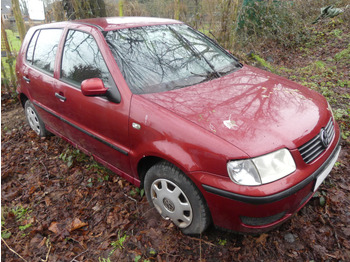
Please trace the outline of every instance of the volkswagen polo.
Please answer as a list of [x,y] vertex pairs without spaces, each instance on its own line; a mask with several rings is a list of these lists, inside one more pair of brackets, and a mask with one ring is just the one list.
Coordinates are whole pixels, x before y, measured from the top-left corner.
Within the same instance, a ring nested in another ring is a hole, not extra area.
[[120,18],[103,18],[47,24],[31,28],[26,35],[18,56],[16,71],[19,82],[17,90],[31,128],[41,137],[52,133],[63,138],[119,175],[139,187],[144,187],[146,196],[151,206],[165,219],[169,219],[186,234],[200,234],[211,224],[234,231],[247,232],[259,232],[268,230],[284,222],[307,203],[330,172],[338,157],[340,132],[329,105],[324,97],[314,91],[271,73],[240,63],[235,57],[209,38],[180,21],[156,18],[124,17]]

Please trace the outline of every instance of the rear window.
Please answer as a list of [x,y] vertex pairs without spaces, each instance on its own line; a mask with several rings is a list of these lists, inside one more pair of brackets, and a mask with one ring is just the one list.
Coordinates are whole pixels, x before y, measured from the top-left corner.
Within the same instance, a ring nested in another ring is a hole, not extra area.
[[57,50],[63,29],[46,29],[37,31],[32,39],[27,51],[27,61],[31,63],[35,66],[39,68],[52,75],[53,75],[54,69],[55,58]]

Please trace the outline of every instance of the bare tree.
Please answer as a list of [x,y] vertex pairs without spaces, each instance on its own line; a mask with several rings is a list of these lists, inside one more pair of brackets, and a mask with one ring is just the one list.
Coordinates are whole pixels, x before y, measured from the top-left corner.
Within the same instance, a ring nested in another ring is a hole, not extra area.
[[242,8],[243,0],[220,0],[220,23],[219,38],[219,42],[227,48],[231,48],[232,46],[233,39],[235,34],[236,23],[238,22],[239,10]]
[[123,0],[119,0],[119,6],[118,4],[119,12],[119,16],[123,16],[124,2]]
[[[7,37],[3,20],[2,16],[1,19],[1,33],[3,42],[4,42],[7,55],[7,63],[9,66],[10,75],[12,87],[13,87],[13,91],[15,94],[16,86],[16,78],[13,69],[13,63],[15,59],[15,58],[12,53],[11,50]],[[4,75],[5,79],[6,77],[6,72]],[[2,68],[3,70],[3,66],[1,66]]]
[[70,20],[99,17],[106,17],[106,8],[104,0],[63,0],[63,8],[65,11],[67,19]]
[[55,21],[63,21],[67,19],[65,14],[66,14],[67,11],[64,8],[64,3],[61,1],[57,1],[53,3],[52,4],[52,8],[53,16]]
[[180,18],[180,0],[174,0],[174,19],[179,20]]
[[29,14],[26,0],[21,0],[19,4],[20,4],[20,8],[22,13],[24,16],[28,16]]
[[16,23],[19,34],[21,40],[22,42],[26,33],[26,30],[24,24],[23,18],[20,7],[19,0],[12,0],[12,8]]

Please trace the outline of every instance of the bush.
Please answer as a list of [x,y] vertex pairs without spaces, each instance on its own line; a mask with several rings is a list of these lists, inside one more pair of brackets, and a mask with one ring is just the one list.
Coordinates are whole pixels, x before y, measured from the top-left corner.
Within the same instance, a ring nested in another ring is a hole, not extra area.
[[[245,46],[249,43],[254,43],[255,47],[257,43],[265,44],[265,42],[272,41],[284,47],[290,48],[301,44],[308,40],[310,33],[312,23],[320,13],[320,8],[332,4],[340,8],[345,8],[347,0],[322,0],[318,1],[312,0],[244,0],[242,6],[237,24],[237,29],[235,42],[239,45]],[[345,12],[342,16],[346,18]]]
[[292,1],[263,1],[245,0],[242,9],[240,17],[239,17],[237,33],[241,41],[257,42],[256,40],[261,43],[267,40],[276,42],[285,46],[290,46],[298,44],[304,40],[305,36],[305,30],[304,21],[299,16],[296,3]]

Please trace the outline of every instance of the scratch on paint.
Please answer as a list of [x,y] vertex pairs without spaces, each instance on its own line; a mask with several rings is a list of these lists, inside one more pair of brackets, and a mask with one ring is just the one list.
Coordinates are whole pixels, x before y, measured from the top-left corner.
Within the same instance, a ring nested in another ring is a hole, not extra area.
[[211,124],[210,123],[209,127],[212,132],[216,133],[216,131],[215,127]]

